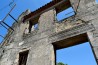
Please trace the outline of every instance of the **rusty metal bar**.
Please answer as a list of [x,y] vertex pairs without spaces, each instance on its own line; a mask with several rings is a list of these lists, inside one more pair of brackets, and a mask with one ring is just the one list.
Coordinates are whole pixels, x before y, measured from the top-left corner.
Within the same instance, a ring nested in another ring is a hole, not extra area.
[[0,22],[1,25],[8,30],[9,29]]
[[5,17],[2,21],[4,21],[8,16],[14,8],[16,5],[17,4],[15,4]]
[[10,14],[8,15],[18,23],[18,21]]
[[14,31],[14,29],[4,22],[1,22],[4,24]]
[[[1,21],[0,24],[8,30],[3,24],[5,24],[8,27],[14,31],[14,29],[10,27],[8,24],[5,23],[4,21],[5,21],[6,18],[9,16],[11,17],[11,15],[9,15],[12,11],[15,8],[16,4],[14,4],[14,6],[11,8],[11,10],[8,12],[8,14],[5,16],[5,18]],[[2,24],[2,23],[4,23]],[[1,22],[2,22],[2,23]]]
[[4,38],[1,34],[0,37]]

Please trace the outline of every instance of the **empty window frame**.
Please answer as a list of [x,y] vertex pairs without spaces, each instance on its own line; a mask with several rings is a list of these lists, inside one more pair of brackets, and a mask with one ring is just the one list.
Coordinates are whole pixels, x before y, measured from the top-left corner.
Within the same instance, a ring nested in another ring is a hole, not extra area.
[[38,30],[38,23],[34,25],[34,29],[37,30]]
[[38,30],[38,23],[33,25],[29,24],[29,33],[33,32],[34,30]]
[[73,8],[71,7],[67,9],[62,11],[63,12],[58,13],[57,16],[57,20],[59,21],[63,19],[65,19],[74,15],[75,15],[75,12]]
[[31,32],[38,29],[38,23],[39,17],[35,18],[34,20],[30,20],[29,23],[29,28],[28,26],[29,32],[30,34]]
[[21,52],[19,54],[19,65],[26,65],[28,55],[29,51],[28,49],[27,51]]

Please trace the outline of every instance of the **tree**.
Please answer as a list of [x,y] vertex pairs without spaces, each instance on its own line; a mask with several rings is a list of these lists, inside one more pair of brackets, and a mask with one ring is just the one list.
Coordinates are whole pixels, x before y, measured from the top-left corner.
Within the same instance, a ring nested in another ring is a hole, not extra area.
[[65,64],[61,62],[60,62],[55,65],[67,65],[69,64]]

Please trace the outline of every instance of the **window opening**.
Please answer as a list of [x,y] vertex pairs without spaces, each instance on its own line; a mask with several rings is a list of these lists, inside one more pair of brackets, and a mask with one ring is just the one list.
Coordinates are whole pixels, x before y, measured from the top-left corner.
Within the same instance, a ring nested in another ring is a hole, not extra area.
[[38,23],[34,25],[34,29],[37,30],[38,30]]
[[31,33],[33,31],[38,29],[38,23],[33,25],[32,22],[29,21],[29,33]]
[[36,30],[38,30],[38,22],[34,23],[31,22],[35,22],[31,20],[30,19],[28,27],[25,28],[23,33],[26,34],[30,33]]
[[31,21],[29,21],[29,33],[31,33],[31,30],[33,25]]
[[23,51],[25,52],[20,52],[19,55],[19,65],[26,65],[28,55],[29,51]]
[[57,14],[57,20],[59,21],[63,19],[65,19],[74,15],[75,15],[75,12],[73,8],[71,7]]

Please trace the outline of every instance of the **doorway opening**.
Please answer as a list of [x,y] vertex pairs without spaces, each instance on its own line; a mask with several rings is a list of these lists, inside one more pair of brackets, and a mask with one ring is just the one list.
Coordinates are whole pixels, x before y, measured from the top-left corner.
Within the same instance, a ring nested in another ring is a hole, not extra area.
[[27,60],[28,56],[29,50],[22,52],[19,53],[19,65],[26,65]]
[[53,43],[55,52],[55,65],[59,65],[59,63],[62,63],[66,65],[97,65],[97,62],[96,57],[92,49],[92,47],[89,41],[86,33],[82,34],[81,34],[73,37],[58,41]]

